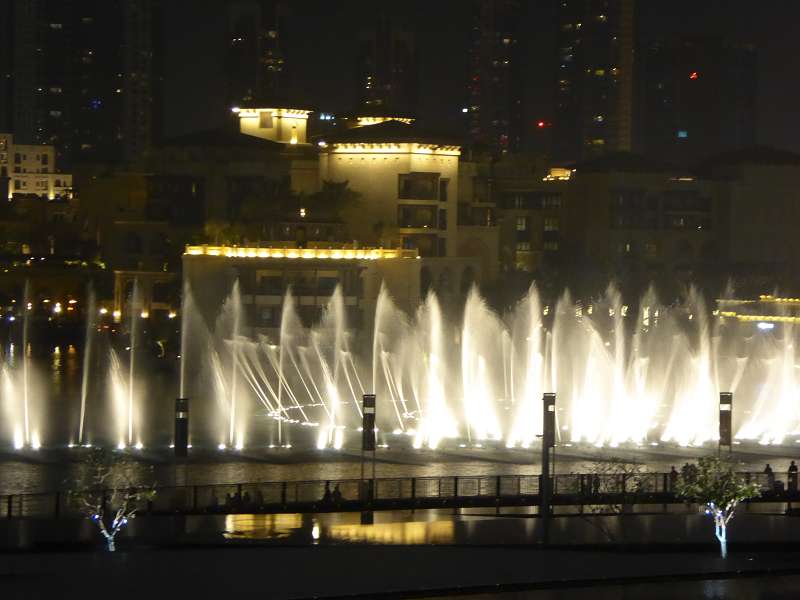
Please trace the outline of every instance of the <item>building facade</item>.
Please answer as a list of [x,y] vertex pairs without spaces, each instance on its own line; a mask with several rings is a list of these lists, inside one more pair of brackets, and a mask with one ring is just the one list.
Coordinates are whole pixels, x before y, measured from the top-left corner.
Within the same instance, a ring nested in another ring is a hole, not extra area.
[[279,0],[232,0],[228,6],[228,44],[226,61],[227,81],[227,102],[229,107],[248,105],[265,101],[272,102],[286,97],[287,69],[284,50],[285,21],[287,14],[287,5]]
[[416,108],[418,71],[414,36],[413,32],[395,19],[386,14],[377,19],[371,28],[363,30],[359,35],[356,74],[357,89],[356,94],[358,112],[365,114],[394,114],[400,116],[414,115]]
[[387,247],[399,247],[409,250],[417,250],[422,257],[452,257],[456,255],[458,176],[460,147],[427,137],[413,126],[397,121],[388,121],[375,125],[355,128],[320,141],[319,174],[321,181],[347,181],[350,187],[363,196],[363,207],[359,223],[354,223],[354,238]]
[[634,0],[563,0],[558,3],[555,117],[553,124],[552,153],[557,162],[567,162],[585,159],[611,152],[630,151],[632,147],[634,84],[634,37],[635,33]]
[[55,146],[63,163],[120,161],[137,159],[149,146],[160,131],[161,93],[161,21],[159,0],[110,0],[103,2],[79,2],[71,0],[32,0],[3,3],[0,35],[11,54],[3,58],[9,76],[4,83],[7,127],[14,132],[20,142],[30,144],[49,144]]
[[693,165],[717,154],[753,147],[756,143],[757,56],[755,46],[748,44],[738,44],[715,38],[681,38],[650,42],[639,52],[640,122],[641,128],[639,143],[646,154],[659,160],[682,166]]
[[59,172],[56,167],[56,151],[53,146],[45,145],[17,144],[11,133],[0,133],[0,196],[9,200],[26,196],[34,196],[51,200],[62,199],[67,200],[72,198],[72,175]]
[[518,51],[518,24],[520,15],[520,4],[518,0],[476,0],[472,3],[473,19],[469,60],[468,98],[465,107],[468,114],[468,136],[472,144],[486,149],[495,156],[520,150],[522,131],[522,84]]

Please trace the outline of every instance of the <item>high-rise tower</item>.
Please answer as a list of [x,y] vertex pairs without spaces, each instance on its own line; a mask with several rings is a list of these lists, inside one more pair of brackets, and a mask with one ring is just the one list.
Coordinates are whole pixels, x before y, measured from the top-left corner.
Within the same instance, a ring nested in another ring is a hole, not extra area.
[[553,157],[560,161],[574,161],[616,151],[630,151],[632,147],[634,57],[634,0],[560,0],[558,6],[555,118],[553,124]]
[[286,7],[284,3],[278,0],[232,0],[229,7],[229,33],[227,59],[228,84],[227,99],[230,107],[256,104],[265,102],[270,103],[284,100],[287,93],[287,77],[283,42]]
[[639,51],[640,95],[640,143],[647,154],[679,166],[688,166],[715,154],[742,149],[756,144],[757,56],[755,46],[712,37],[684,37],[651,41]]
[[411,116],[416,112],[417,70],[414,34],[391,16],[383,15],[376,20],[374,26],[360,32],[357,61],[357,111],[382,116]]
[[0,68],[11,67],[4,85],[6,125],[21,143],[54,145],[66,165],[87,161],[110,161],[133,160],[141,155],[159,132],[161,105],[161,38],[160,0],[28,0],[19,3],[8,0],[0,8],[3,43],[11,50],[0,62]]
[[473,144],[486,147],[492,154],[498,155],[519,149],[522,136],[522,87],[518,47],[517,26],[520,8],[519,0],[475,0],[473,4],[473,17],[467,107],[470,139]]

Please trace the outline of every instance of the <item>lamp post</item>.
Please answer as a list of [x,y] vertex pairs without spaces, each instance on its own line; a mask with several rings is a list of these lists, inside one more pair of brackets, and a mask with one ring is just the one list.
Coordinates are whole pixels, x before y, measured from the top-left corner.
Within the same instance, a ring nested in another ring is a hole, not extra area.
[[188,398],[177,398],[175,402],[174,442],[174,456],[177,458],[186,458],[188,455],[188,435],[189,413],[189,402]]
[[[375,423],[376,415],[376,398],[375,394],[364,394],[362,401],[362,437],[361,460],[361,479],[360,483],[361,497],[362,502],[368,502],[370,506],[374,497],[375,479],[375,463],[376,441]],[[372,452],[372,479],[367,483],[364,478],[365,452]],[[373,521],[373,515],[371,511],[362,511],[361,516],[361,524],[371,524]]]
[[719,438],[718,453],[721,454],[722,446],[727,446],[729,454],[732,452],[732,408],[733,394],[729,392],[721,392],[719,395]]
[[555,413],[556,393],[544,393],[543,398],[543,422],[541,466],[540,501],[539,513],[542,519],[543,529],[543,543],[547,544],[549,540],[549,526],[551,507],[552,487],[551,472],[551,453],[555,445]]

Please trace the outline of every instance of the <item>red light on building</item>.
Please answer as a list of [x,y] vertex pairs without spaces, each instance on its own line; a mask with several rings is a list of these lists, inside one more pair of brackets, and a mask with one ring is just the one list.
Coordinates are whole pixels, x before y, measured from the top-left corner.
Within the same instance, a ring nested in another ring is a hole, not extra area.
[[692,71],[689,76],[689,79],[693,80],[697,80],[699,77],[699,75],[697,71]]
[[546,125],[547,124],[543,121],[538,121],[537,123],[537,127],[540,128],[544,128]]

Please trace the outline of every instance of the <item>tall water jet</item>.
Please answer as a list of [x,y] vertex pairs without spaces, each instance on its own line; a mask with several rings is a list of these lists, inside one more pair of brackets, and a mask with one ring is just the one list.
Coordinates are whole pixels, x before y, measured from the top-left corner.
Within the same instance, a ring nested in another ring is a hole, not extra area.
[[423,392],[423,412],[414,445],[421,446],[424,442],[431,448],[436,448],[442,439],[457,437],[458,433],[457,423],[448,406],[445,381],[447,370],[442,314],[436,295],[430,292],[423,307],[421,307],[418,320],[422,327],[423,335],[422,341],[424,362],[422,372],[424,374],[421,388]]
[[22,367],[23,387],[23,443],[30,445],[32,441],[30,427],[29,385],[29,317],[31,312],[30,291],[30,282],[26,279],[24,288],[23,319]]
[[[509,383],[513,414],[510,430],[507,441],[509,445],[520,444],[524,446],[530,445],[542,431],[542,411],[541,407],[542,395],[545,391],[545,365],[543,353],[543,332],[541,306],[537,289],[533,285],[519,306],[513,323],[509,361]],[[523,359],[517,366],[517,354],[521,354]],[[515,376],[520,379],[519,384],[515,380]],[[522,392],[517,396],[518,388]]]
[[188,339],[190,323],[190,315],[193,311],[191,290],[188,278],[186,278],[183,285],[183,290],[181,302],[181,338],[180,351],[181,355],[180,364],[179,398],[185,398],[185,391],[186,370],[188,362],[187,354],[188,350]]
[[86,320],[85,339],[83,355],[80,407],[78,439],[78,444],[83,446],[84,440],[85,419],[86,413],[86,404],[88,392],[90,369],[94,336],[95,318],[95,295],[93,287],[89,283],[88,290],[88,305],[86,311]]
[[129,352],[128,400],[127,421],[127,444],[133,447],[134,419],[134,383],[137,335],[137,327],[138,317],[144,316],[136,313],[140,307],[138,278],[135,278],[133,283],[132,294],[130,302],[130,330],[129,335],[130,339]]
[[496,382],[498,375],[493,368],[498,366],[492,358],[503,355],[503,325],[478,294],[477,288],[473,287],[469,293],[465,306],[461,336],[461,366],[463,402],[468,439],[499,439],[501,436],[497,413],[498,394],[496,390]]

